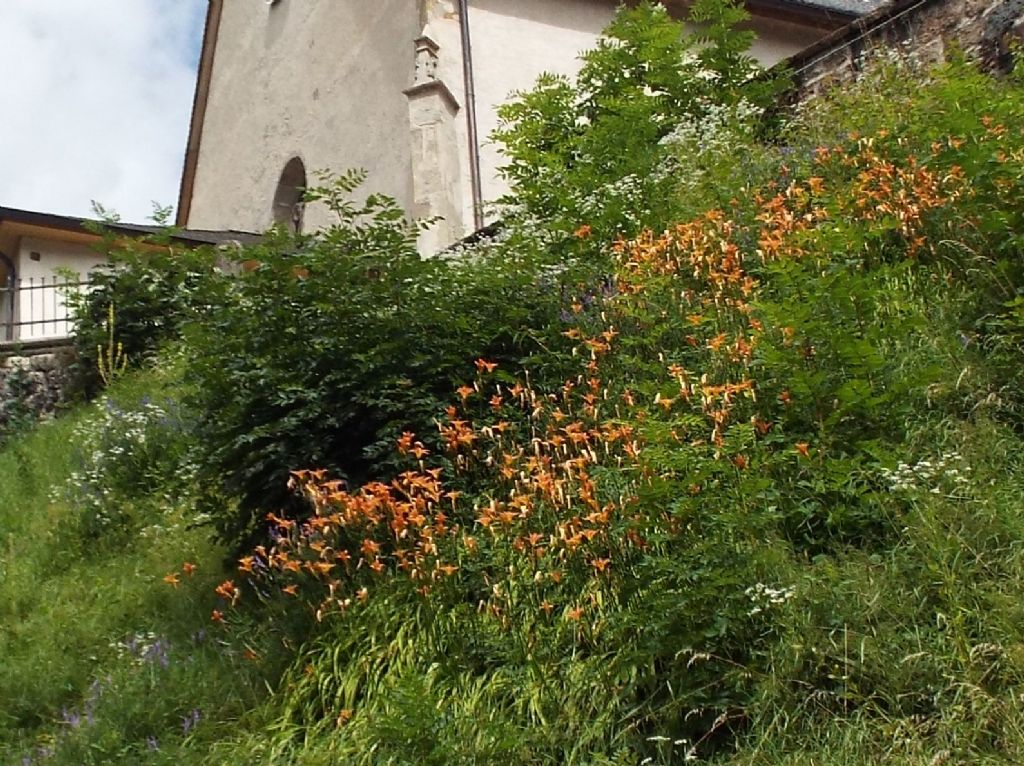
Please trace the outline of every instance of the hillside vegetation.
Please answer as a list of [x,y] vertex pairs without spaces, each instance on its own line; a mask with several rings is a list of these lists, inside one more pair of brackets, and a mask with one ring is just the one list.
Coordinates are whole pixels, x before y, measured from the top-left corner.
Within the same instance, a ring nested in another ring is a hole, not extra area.
[[[737,9],[710,0],[694,4],[705,35],[693,41],[655,5],[622,12],[574,82],[548,77],[506,106],[500,131],[511,187],[500,234],[430,261],[415,256],[416,228],[385,198],[353,202],[360,174],[325,180],[309,196],[338,214],[335,228],[294,239],[279,232],[237,256],[236,275],[222,274],[214,253],[175,254],[175,269],[128,252],[81,307],[83,359],[102,342],[108,304],[118,307],[118,334],[143,370],[123,376],[93,404],[11,440],[0,454],[0,761],[29,764],[730,764],[1016,764],[1024,761],[1024,377],[1024,83],[1019,74],[995,79],[960,59],[933,68],[895,57],[876,60],[861,80],[782,117],[764,115],[776,88],[753,78]],[[146,295],[162,325],[146,322]]]

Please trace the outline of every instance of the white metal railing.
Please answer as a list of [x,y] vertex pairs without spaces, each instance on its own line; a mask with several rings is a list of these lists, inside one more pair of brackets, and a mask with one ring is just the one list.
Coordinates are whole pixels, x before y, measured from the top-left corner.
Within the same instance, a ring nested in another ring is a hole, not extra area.
[[84,290],[89,283],[76,277],[53,276],[49,277],[34,277],[10,281],[5,285],[0,282],[0,343],[15,343],[63,339],[72,335],[73,325],[67,300],[69,293]]

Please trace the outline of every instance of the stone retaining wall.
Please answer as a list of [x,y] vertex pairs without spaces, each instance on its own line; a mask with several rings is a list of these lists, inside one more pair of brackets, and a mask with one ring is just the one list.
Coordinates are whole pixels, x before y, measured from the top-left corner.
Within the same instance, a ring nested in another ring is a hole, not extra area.
[[39,418],[51,415],[64,403],[70,379],[70,367],[74,359],[74,351],[69,347],[14,352],[0,358],[0,437],[15,421],[27,418]]
[[794,76],[793,100],[798,101],[817,94],[837,83],[854,79],[863,68],[866,58],[877,52],[895,49],[914,55],[923,62],[939,62],[955,47],[992,70],[1004,70],[1011,64],[1010,49],[1014,41],[1024,41],[1024,0],[897,0],[891,5],[880,9],[833,33],[788,61]]

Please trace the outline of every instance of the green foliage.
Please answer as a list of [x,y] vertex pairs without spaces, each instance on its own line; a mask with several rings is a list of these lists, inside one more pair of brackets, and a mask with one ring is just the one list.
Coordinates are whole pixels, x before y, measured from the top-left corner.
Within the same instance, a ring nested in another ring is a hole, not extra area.
[[[103,389],[105,369],[115,361],[138,368],[162,346],[180,335],[184,322],[202,312],[208,304],[203,292],[217,283],[219,277],[216,269],[217,253],[211,248],[191,248],[175,245],[168,234],[155,237],[152,241],[123,241],[100,227],[105,237],[104,249],[108,255],[108,262],[94,269],[90,277],[91,290],[68,294],[67,299],[74,320],[76,361],[74,372],[78,388],[89,398]],[[112,327],[112,311],[116,312],[116,328]]]
[[194,469],[190,462],[192,438],[189,420],[173,397],[156,402],[145,396],[126,406],[108,397],[100,398],[94,415],[82,421],[72,433],[79,463],[60,492],[55,493],[75,511],[71,524],[69,546],[80,545],[86,553],[110,550],[151,532],[163,522],[165,513],[193,493]]
[[27,371],[21,368],[9,368],[4,370],[4,375],[0,393],[3,397],[0,401],[0,446],[15,440],[18,435],[27,431],[36,419],[36,414],[30,405],[32,390],[31,380]]
[[747,51],[753,34],[737,29],[748,17],[746,11],[726,0],[700,0],[689,9],[694,31],[685,35],[682,23],[671,18],[663,5],[644,2],[619,12],[594,49],[582,55],[583,66],[575,79],[545,74],[532,91],[514,94],[514,100],[499,108],[500,125],[494,135],[508,163],[501,169],[512,190],[504,201],[510,213],[524,212],[555,231],[571,232],[587,223],[600,238],[609,239],[620,233],[633,236],[644,228],[667,224],[665,204],[676,182],[669,146],[673,132],[682,126],[699,125],[724,108],[750,114],[768,105],[781,83],[752,77],[758,67]]
[[536,348],[524,328],[542,328],[558,316],[558,286],[533,255],[482,249],[469,259],[421,258],[415,248],[416,227],[406,222],[392,200],[375,194],[359,205],[350,198],[364,176],[353,172],[307,193],[311,202],[323,202],[337,219],[333,225],[312,235],[292,239],[281,233],[240,254],[240,275],[223,283],[202,320],[188,326],[188,380],[192,389],[191,406],[201,416],[197,427],[203,479],[240,503],[210,508],[221,538],[233,546],[262,533],[264,514],[295,503],[287,487],[289,471],[316,466],[352,482],[388,473],[394,440],[405,429],[429,436],[452,388],[469,372],[478,356],[517,360]]
[[[205,531],[193,528],[187,490],[173,466],[184,438],[166,400],[176,392],[173,365],[117,380],[103,401],[37,426],[0,450],[0,700],[0,763],[68,765],[199,763],[210,742],[238,729],[238,717],[261,702],[281,648],[279,634],[257,623],[238,622],[236,630],[263,660],[259,666],[244,657],[244,647],[225,644],[209,614],[216,602],[211,590],[221,577],[222,551],[209,544]],[[133,521],[125,527],[98,530],[81,524],[87,508]],[[145,403],[157,401],[170,417],[167,422]],[[175,572],[181,584],[174,588],[163,578]],[[90,475],[81,474],[83,457],[89,465]]]
[[[1024,687],[1019,610],[1020,417],[1007,360],[1020,358],[1014,231],[978,223],[1011,215],[1024,146],[1004,127],[1024,100],[1017,82],[988,80],[956,62],[917,86],[911,102],[931,104],[927,117],[906,115],[903,131],[836,137],[818,151],[812,127],[793,126],[785,148],[757,147],[747,167],[716,170],[709,159],[681,211],[718,199],[723,208],[614,246],[614,283],[574,283],[557,329],[575,342],[574,354],[555,348],[544,374],[519,377],[506,367],[468,382],[440,424],[445,447],[403,442],[407,470],[391,483],[345,490],[312,473],[299,481],[317,511],[308,523],[275,520],[276,546],[254,553],[240,573],[271,601],[304,599],[325,624],[296,661],[271,739],[233,743],[246,757],[288,763],[673,763],[695,758],[740,763],[887,762],[1016,762],[1024,742],[1018,697]],[[750,132],[725,117],[715,153],[739,153]],[[853,114],[867,111],[879,96],[871,83],[839,96]],[[582,233],[574,257],[608,256]],[[965,81],[988,97],[960,106]],[[989,181],[977,184],[961,171],[967,162]]]
[[[1024,157],[1022,81],[989,79],[961,61],[933,70],[884,69],[799,113],[776,146],[754,145],[754,118],[729,94],[699,114],[630,140],[618,110],[635,120],[678,84],[670,68],[644,64],[681,54],[661,12],[648,5],[622,13],[612,30],[623,38],[593,54],[612,78],[591,81],[591,125],[576,124],[577,93],[550,80],[517,105],[534,104],[538,121],[515,116],[522,208],[496,242],[463,248],[460,259],[419,260],[411,244],[416,232],[386,198],[351,201],[361,176],[352,173],[310,194],[336,212],[339,224],[311,237],[275,236],[239,257],[237,278],[202,280],[207,316],[188,327],[183,360],[197,422],[181,420],[202,462],[202,485],[230,499],[213,513],[222,535],[235,545],[257,532],[261,541],[220,584],[213,551],[182,527],[195,510],[178,508],[145,544],[127,523],[119,555],[61,560],[53,532],[75,513],[60,500],[39,514],[45,449],[66,441],[37,430],[15,469],[0,471],[0,521],[11,529],[0,557],[0,696],[19,701],[0,711],[0,755],[53,749],[53,763],[496,764],[610,764],[1019,763],[1024,752],[1024,662],[1021,380],[1023,274],[1019,230]],[[94,414],[81,435],[105,445],[103,475],[121,509],[173,500],[180,442],[157,429],[143,441]],[[585,217],[571,195],[605,170],[571,152],[588,147],[616,159],[615,140],[624,148],[615,177],[656,167],[674,167],[649,215],[608,196]],[[724,31],[739,18],[725,5],[697,3],[693,12],[710,23],[704,66],[738,71],[745,42]],[[191,637],[212,607],[230,627],[207,644]],[[291,468],[324,468],[297,474],[290,508],[284,484]],[[154,439],[172,444],[168,462],[147,448]],[[72,471],[67,449],[55,451],[60,472]],[[264,700],[255,685],[264,678],[277,692]],[[68,595],[98,593],[99,609]],[[90,709],[96,726],[71,725]],[[529,179],[529,162],[553,170]],[[664,78],[643,91],[647,71]]]

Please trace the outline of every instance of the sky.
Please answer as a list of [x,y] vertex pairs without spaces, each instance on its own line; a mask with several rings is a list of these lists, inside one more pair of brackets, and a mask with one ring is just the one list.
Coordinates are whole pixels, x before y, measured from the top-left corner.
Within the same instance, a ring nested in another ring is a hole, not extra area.
[[0,206],[92,218],[93,199],[128,222],[144,223],[152,216],[154,203],[164,206],[176,204],[188,129],[207,0],[0,0],[0,198]]

